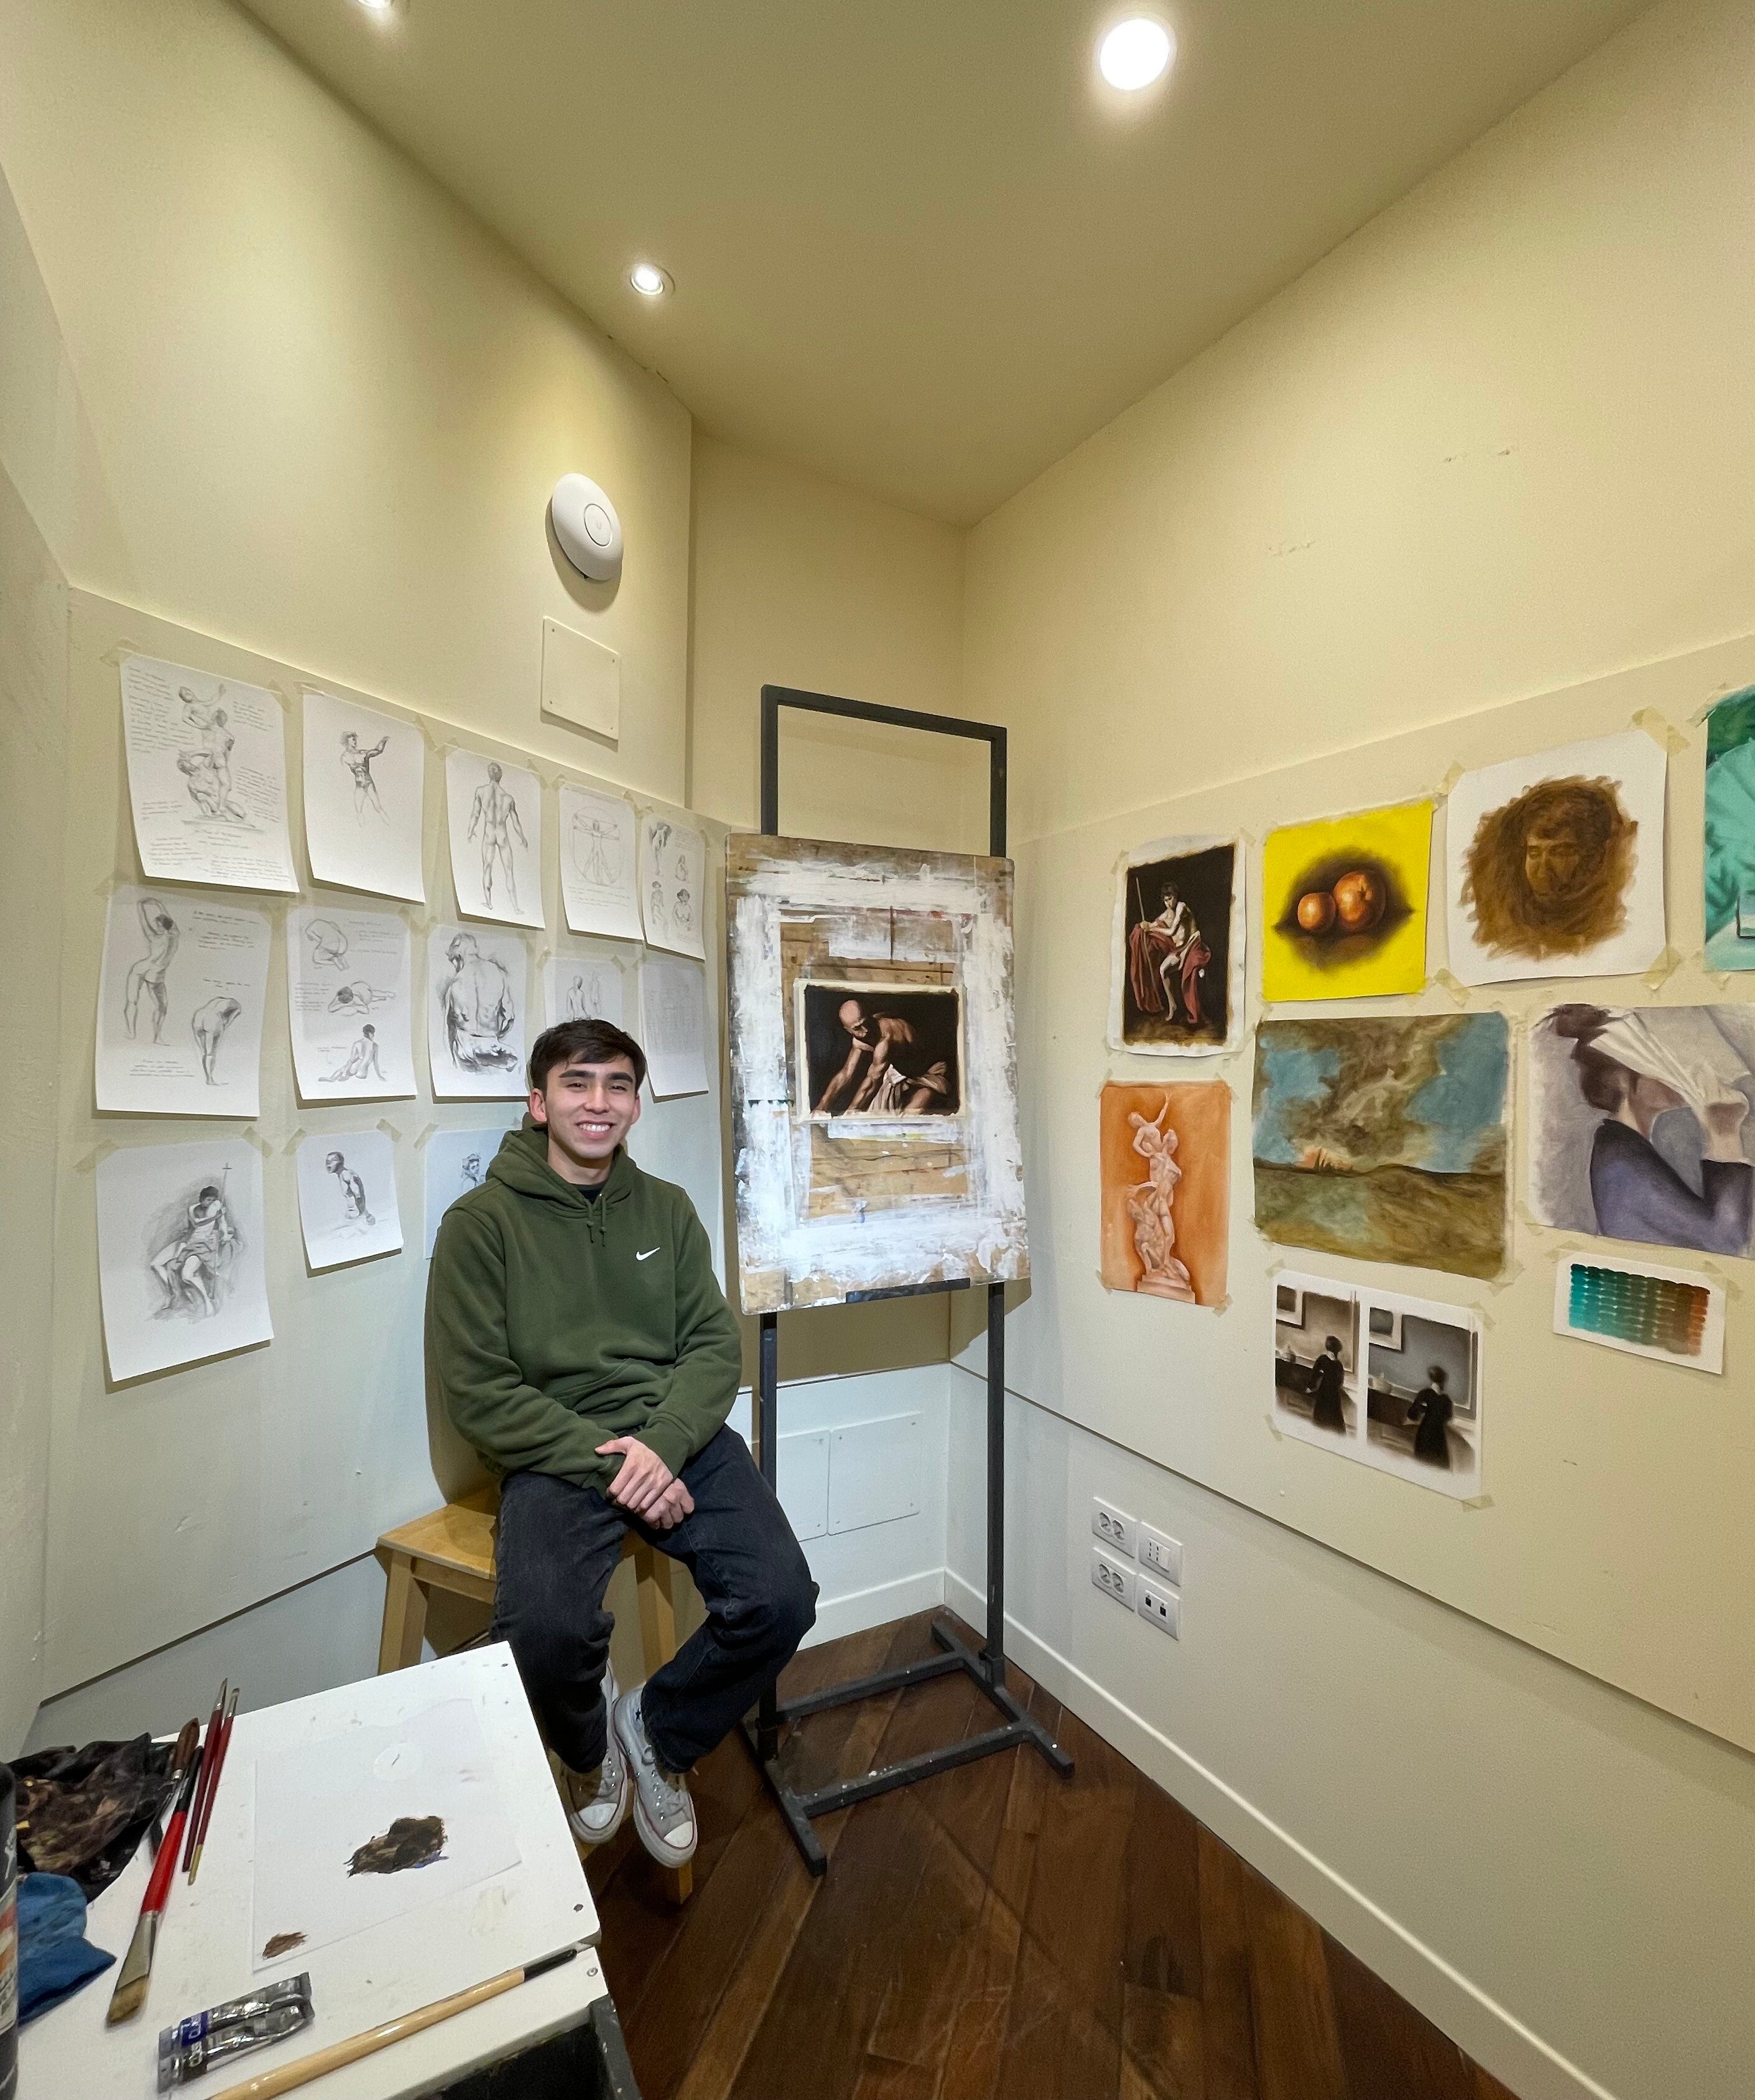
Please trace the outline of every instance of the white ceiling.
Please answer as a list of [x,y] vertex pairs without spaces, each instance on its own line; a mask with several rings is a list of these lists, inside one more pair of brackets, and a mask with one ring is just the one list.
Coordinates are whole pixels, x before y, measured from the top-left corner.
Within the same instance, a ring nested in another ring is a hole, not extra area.
[[[1095,83],[1094,37],[1116,10],[1091,0],[409,0],[383,25],[352,0],[243,0],[316,74],[396,141],[642,362],[660,373],[708,430],[930,514],[960,522],[980,518],[1639,11],[1648,0],[1171,0],[1181,55],[1169,82],[1127,106]],[[674,296],[648,305],[626,285],[628,266],[644,255],[672,273]]]

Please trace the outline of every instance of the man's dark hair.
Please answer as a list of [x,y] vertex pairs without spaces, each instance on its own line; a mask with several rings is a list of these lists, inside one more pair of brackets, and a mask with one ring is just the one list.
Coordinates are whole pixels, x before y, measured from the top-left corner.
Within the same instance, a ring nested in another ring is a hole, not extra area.
[[640,1045],[624,1031],[604,1020],[589,1017],[567,1021],[546,1029],[536,1039],[529,1057],[528,1079],[531,1090],[542,1092],[550,1071],[575,1061],[602,1064],[622,1057],[633,1065],[637,1088],[645,1081],[648,1061]]

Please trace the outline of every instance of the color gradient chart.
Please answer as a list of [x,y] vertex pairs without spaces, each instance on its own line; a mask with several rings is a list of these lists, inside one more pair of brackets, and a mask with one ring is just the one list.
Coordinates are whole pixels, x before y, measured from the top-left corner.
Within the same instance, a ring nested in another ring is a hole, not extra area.
[[1722,1369],[1722,1313],[1721,1294],[1708,1277],[1676,1272],[1647,1270],[1574,1258],[1563,1262],[1557,1281],[1556,1324],[1562,1331],[1638,1353],[1679,1361],[1715,1372]]

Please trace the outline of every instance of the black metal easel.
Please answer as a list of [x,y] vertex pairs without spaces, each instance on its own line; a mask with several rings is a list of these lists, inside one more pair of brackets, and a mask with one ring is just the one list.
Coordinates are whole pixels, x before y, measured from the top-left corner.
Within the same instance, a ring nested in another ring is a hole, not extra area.
[[[1031,1745],[1064,1776],[1071,1774],[1074,1762],[1009,1692],[1005,1685],[1003,1584],[1004,1538],[1004,1286],[987,1286],[987,1618],[986,1642],[977,1654],[942,1622],[931,1630],[941,1654],[836,1686],[782,1705],[770,1686],[744,1733],[811,1873],[820,1876],[827,1870],[827,1855],[810,1828],[813,1818],[1021,1744]],[[787,1781],[777,1759],[780,1724],[831,1707],[902,1689],[959,1670],[966,1671],[1007,1720],[992,1730],[801,1795]],[[990,755],[990,853],[1001,858],[1007,852],[1007,731],[999,726],[765,685],[761,723],[761,824],[765,835],[778,835],[779,712],[785,708],[986,742]],[[770,1487],[777,1487],[778,1312],[761,1313],[756,1428],[761,1468]],[[919,1295],[969,1287],[962,1282],[855,1294],[849,1302]]]

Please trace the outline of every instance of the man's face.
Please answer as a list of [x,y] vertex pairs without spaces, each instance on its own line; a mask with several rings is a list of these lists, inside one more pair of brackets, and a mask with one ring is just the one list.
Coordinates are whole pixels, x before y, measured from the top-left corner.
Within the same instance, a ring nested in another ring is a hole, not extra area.
[[624,1056],[597,1064],[577,1058],[550,1070],[540,1091],[532,1090],[529,1097],[530,1112],[568,1158],[582,1165],[600,1165],[609,1159],[639,1117],[642,1104],[632,1063]]
[[858,1002],[847,1001],[840,1008],[838,1016],[841,1026],[857,1041],[864,1042],[869,1039],[871,1033],[871,1026],[862,1008]]
[[1524,876],[1532,894],[1545,901],[1556,901],[1573,894],[1589,873],[1590,855],[1576,828],[1563,817],[1537,818],[1526,835],[1524,848]]

